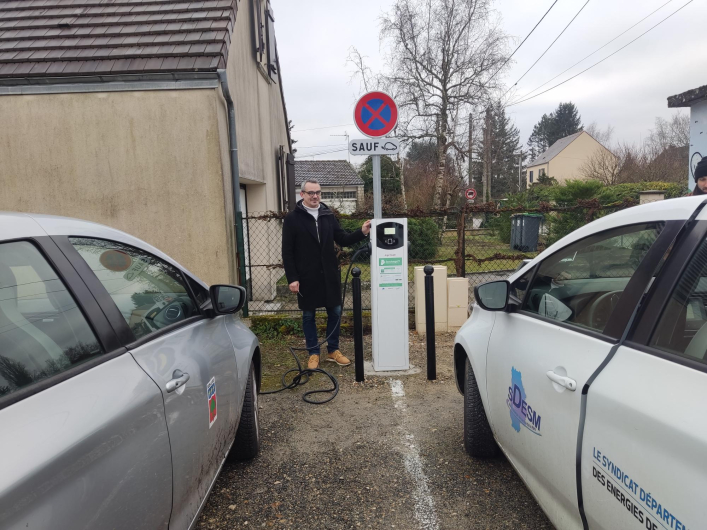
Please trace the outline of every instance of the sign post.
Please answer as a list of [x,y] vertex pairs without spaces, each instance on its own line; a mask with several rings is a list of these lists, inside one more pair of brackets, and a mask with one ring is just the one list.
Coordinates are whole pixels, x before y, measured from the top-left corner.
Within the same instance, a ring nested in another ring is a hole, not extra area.
[[399,142],[394,139],[383,138],[393,130],[397,123],[398,113],[397,105],[387,93],[376,91],[366,94],[359,99],[354,110],[354,121],[360,132],[371,138],[381,138],[378,142],[352,140],[349,145],[349,154],[360,155],[370,155],[372,159],[374,207],[374,219],[382,219],[382,211],[381,168],[380,158],[381,154],[396,154],[399,150]]

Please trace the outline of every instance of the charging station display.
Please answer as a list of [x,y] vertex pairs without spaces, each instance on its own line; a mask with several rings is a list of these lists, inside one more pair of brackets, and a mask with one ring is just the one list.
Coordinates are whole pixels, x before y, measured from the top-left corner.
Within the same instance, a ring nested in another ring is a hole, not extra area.
[[409,369],[408,320],[408,253],[407,218],[399,219],[373,219],[371,229],[371,287],[372,347],[374,371],[397,371]]

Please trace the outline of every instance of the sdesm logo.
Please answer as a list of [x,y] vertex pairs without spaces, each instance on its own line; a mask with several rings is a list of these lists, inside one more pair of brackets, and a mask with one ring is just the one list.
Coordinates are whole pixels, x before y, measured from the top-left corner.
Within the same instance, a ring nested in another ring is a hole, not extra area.
[[519,433],[522,425],[531,432],[540,436],[541,416],[530,406],[526,400],[526,393],[523,386],[521,372],[512,367],[512,372],[511,385],[509,388],[507,402],[510,412],[512,427]]

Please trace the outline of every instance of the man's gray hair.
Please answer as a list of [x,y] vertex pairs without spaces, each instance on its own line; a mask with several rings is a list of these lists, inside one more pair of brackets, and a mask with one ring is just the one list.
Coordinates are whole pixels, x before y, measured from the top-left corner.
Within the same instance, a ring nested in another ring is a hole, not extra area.
[[321,186],[318,180],[317,179],[312,177],[313,178],[308,178],[302,183],[301,190],[304,191],[307,183],[309,183],[316,184]]

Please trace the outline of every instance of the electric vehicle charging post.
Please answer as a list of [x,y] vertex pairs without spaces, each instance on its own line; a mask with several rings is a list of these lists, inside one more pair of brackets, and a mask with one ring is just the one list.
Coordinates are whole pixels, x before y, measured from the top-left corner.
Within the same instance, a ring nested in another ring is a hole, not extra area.
[[385,137],[394,129],[397,122],[398,109],[393,99],[385,93],[376,91],[365,94],[357,103],[354,110],[354,120],[358,129],[365,135],[376,140],[350,140],[349,153],[355,156],[371,156],[373,173],[374,217],[371,226],[371,313],[373,364],[375,371],[400,371],[409,369],[408,312],[408,242],[407,219],[382,219],[381,154],[398,154],[400,145],[398,139]]

